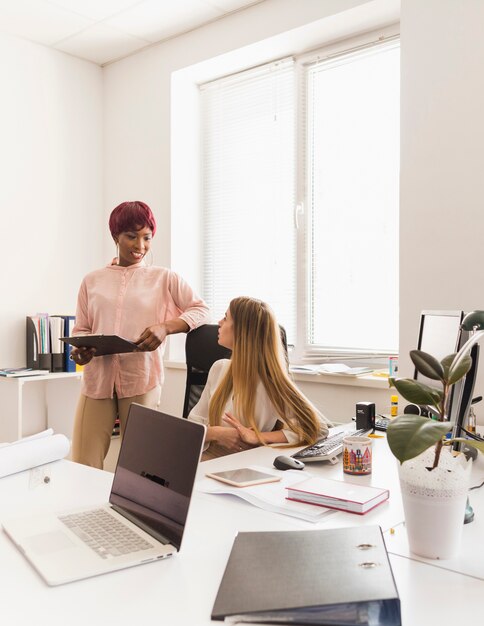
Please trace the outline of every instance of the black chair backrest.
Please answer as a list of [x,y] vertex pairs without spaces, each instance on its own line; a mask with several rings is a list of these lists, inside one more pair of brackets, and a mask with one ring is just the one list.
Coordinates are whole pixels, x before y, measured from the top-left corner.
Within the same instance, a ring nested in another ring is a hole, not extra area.
[[183,417],[187,417],[193,407],[198,401],[200,397],[207,380],[209,370],[215,361],[222,359],[231,357],[231,350],[228,349],[218,344],[218,332],[219,326],[216,324],[205,324],[187,334],[185,348],[187,373],[185,394],[183,412]]

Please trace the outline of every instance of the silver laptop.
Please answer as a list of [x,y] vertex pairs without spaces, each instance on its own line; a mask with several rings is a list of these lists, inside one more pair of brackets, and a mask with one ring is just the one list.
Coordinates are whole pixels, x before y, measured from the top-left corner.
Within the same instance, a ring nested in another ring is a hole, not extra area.
[[191,497],[205,433],[205,427],[201,424],[168,415],[133,403],[130,409],[108,505],[87,509],[3,521],[4,530],[49,585],[57,585],[168,557],[179,551],[186,523]]

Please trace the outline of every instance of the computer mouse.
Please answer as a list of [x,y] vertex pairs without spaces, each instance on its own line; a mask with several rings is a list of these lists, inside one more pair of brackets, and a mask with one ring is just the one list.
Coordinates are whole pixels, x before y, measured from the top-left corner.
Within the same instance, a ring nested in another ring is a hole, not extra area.
[[305,464],[301,461],[292,457],[282,455],[275,458],[273,464],[277,469],[281,470],[296,469],[301,470],[305,468]]

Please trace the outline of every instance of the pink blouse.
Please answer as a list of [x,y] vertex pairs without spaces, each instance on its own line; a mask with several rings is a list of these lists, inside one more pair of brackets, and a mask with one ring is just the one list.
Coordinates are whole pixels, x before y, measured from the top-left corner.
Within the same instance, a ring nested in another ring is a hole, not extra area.
[[[147,327],[180,317],[193,329],[209,321],[209,310],[205,302],[196,295],[191,288],[180,276],[168,269],[154,266],[148,267],[142,262],[125,267],[112,265],[92,272],[83,279],[78,296],[76,319],[73,334],[116,334],[135,342]],[[112,398],[114,389],[119,398],[141,395],[164,382],[163,357],[165,341],[159,348],[151,352],[141,352],[95,357],[84,368],[82,394],[95,399]]]

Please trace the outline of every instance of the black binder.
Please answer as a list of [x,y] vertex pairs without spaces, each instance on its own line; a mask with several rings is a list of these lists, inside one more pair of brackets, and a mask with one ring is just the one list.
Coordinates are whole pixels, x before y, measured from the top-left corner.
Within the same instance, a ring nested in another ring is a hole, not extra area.
[[318,625],[336,623],[344,616],[348,623],[365,624],[365,615],[371,613],[376,624],[383,626],[401,626],[400,602],[380,527],[376,526],[359,526],[337,529],[298,531],[254,532],[239,533],[235,540],[212,611],[212,619],[221,620],[228,616],[236,616],[240,622],[253,620],[259,623],[276,623],[290,617],[289,623]]

